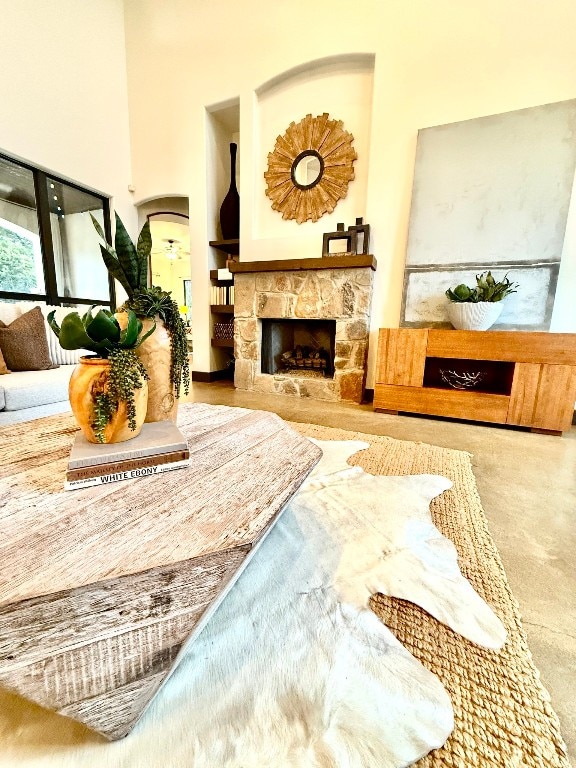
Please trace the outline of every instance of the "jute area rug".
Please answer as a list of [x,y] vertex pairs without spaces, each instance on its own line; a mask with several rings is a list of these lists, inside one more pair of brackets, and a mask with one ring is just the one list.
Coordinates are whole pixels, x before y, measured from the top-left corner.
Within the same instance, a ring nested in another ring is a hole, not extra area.
[[434,523],[444,535],[453,541],[459,553],[461,571],[481,596],[493,609],[504,624],[509,638],[501,651],[485,650],[464,639],[411,603],[379,595],[372,598],[371,607],[384,623],[413,655],[440,679],[450,696],[454,710],[455,728],[445,745],[416,762],[417,768],[497,768],[570,768],[557,716],[551,706],[548,692],[542,685],[530,654],[517,603],[510,590],[499,554],[489,532],[477,489],[469,453],[435,446],[293,422],[292,427],[304,435],[322,440],[362,440],[370,443],[370,448],[353,456],[348,462],[374,475],[439,474],[452,480],[454,486],[432,501],[431,510]]

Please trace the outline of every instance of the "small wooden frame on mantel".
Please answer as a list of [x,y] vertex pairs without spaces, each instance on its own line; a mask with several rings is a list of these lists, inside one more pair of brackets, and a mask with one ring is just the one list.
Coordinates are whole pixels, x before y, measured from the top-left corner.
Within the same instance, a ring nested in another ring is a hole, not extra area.
[[[337,232],[323,233],[323,239],[322,258],[330,257],[331,258],[354,255],[368,255],[369,251],[370,231],[370,225],[363,223],[363,217],[358,217],[356,221],[355,225],[349,226],[347,231],[344,230],[344,223],[337,223]],[[345,241],[346,245],[346,251],[330,252],[330,243],[339,241]]]
[[[356,240],[357,236],[355,230],[344,231],[344,223],[337,223],[337,232],[323,233],[323,239],[322,258],[328,257],[332,258],[337,257],[356,254]],[[346,251],[330,252],[330,243],[344,241],[346,244]]]

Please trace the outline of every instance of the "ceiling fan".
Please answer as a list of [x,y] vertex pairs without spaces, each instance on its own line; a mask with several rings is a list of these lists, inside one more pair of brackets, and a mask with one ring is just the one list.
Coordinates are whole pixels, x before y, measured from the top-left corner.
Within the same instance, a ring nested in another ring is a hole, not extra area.
[[152,250],[152,255],[161,255],[171,260],[182,259],[183,254],[189,255],[189,252],[185,251],[180,247],[181,241],[171,238],[165,238],[160,242],[164,243],[163,248]]

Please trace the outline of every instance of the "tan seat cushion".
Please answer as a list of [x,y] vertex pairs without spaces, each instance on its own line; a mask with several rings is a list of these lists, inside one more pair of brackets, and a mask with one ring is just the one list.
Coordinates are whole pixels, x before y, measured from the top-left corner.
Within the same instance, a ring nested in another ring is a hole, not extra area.
[[40,307],[35,307],[8,325],[0,321],[0,349],[6,364],[11,371],[25,371],[50,369],[56,367],[52,362],[50,357],[43,316]]

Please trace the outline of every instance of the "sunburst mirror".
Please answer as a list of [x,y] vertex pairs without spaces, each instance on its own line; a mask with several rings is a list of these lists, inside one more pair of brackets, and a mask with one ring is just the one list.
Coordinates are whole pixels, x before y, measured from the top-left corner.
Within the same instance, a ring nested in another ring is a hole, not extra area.
[[344,129],[342,121],[330,119],[328,113],[314,117],[310,113],[297,124],[292,122],[283,136],[278,136],[273,152],[268,154],[268,168],[264,175],[267,185],[266,194],[272,202],[272,208],[282,213],[283,219],[295,219],[299,224],[309,220],[316,221],[327,212],[332,212],[340,199],[346,196],[349,182],[354,178],[353,162],[358,158],[352,146],[354,137]]

